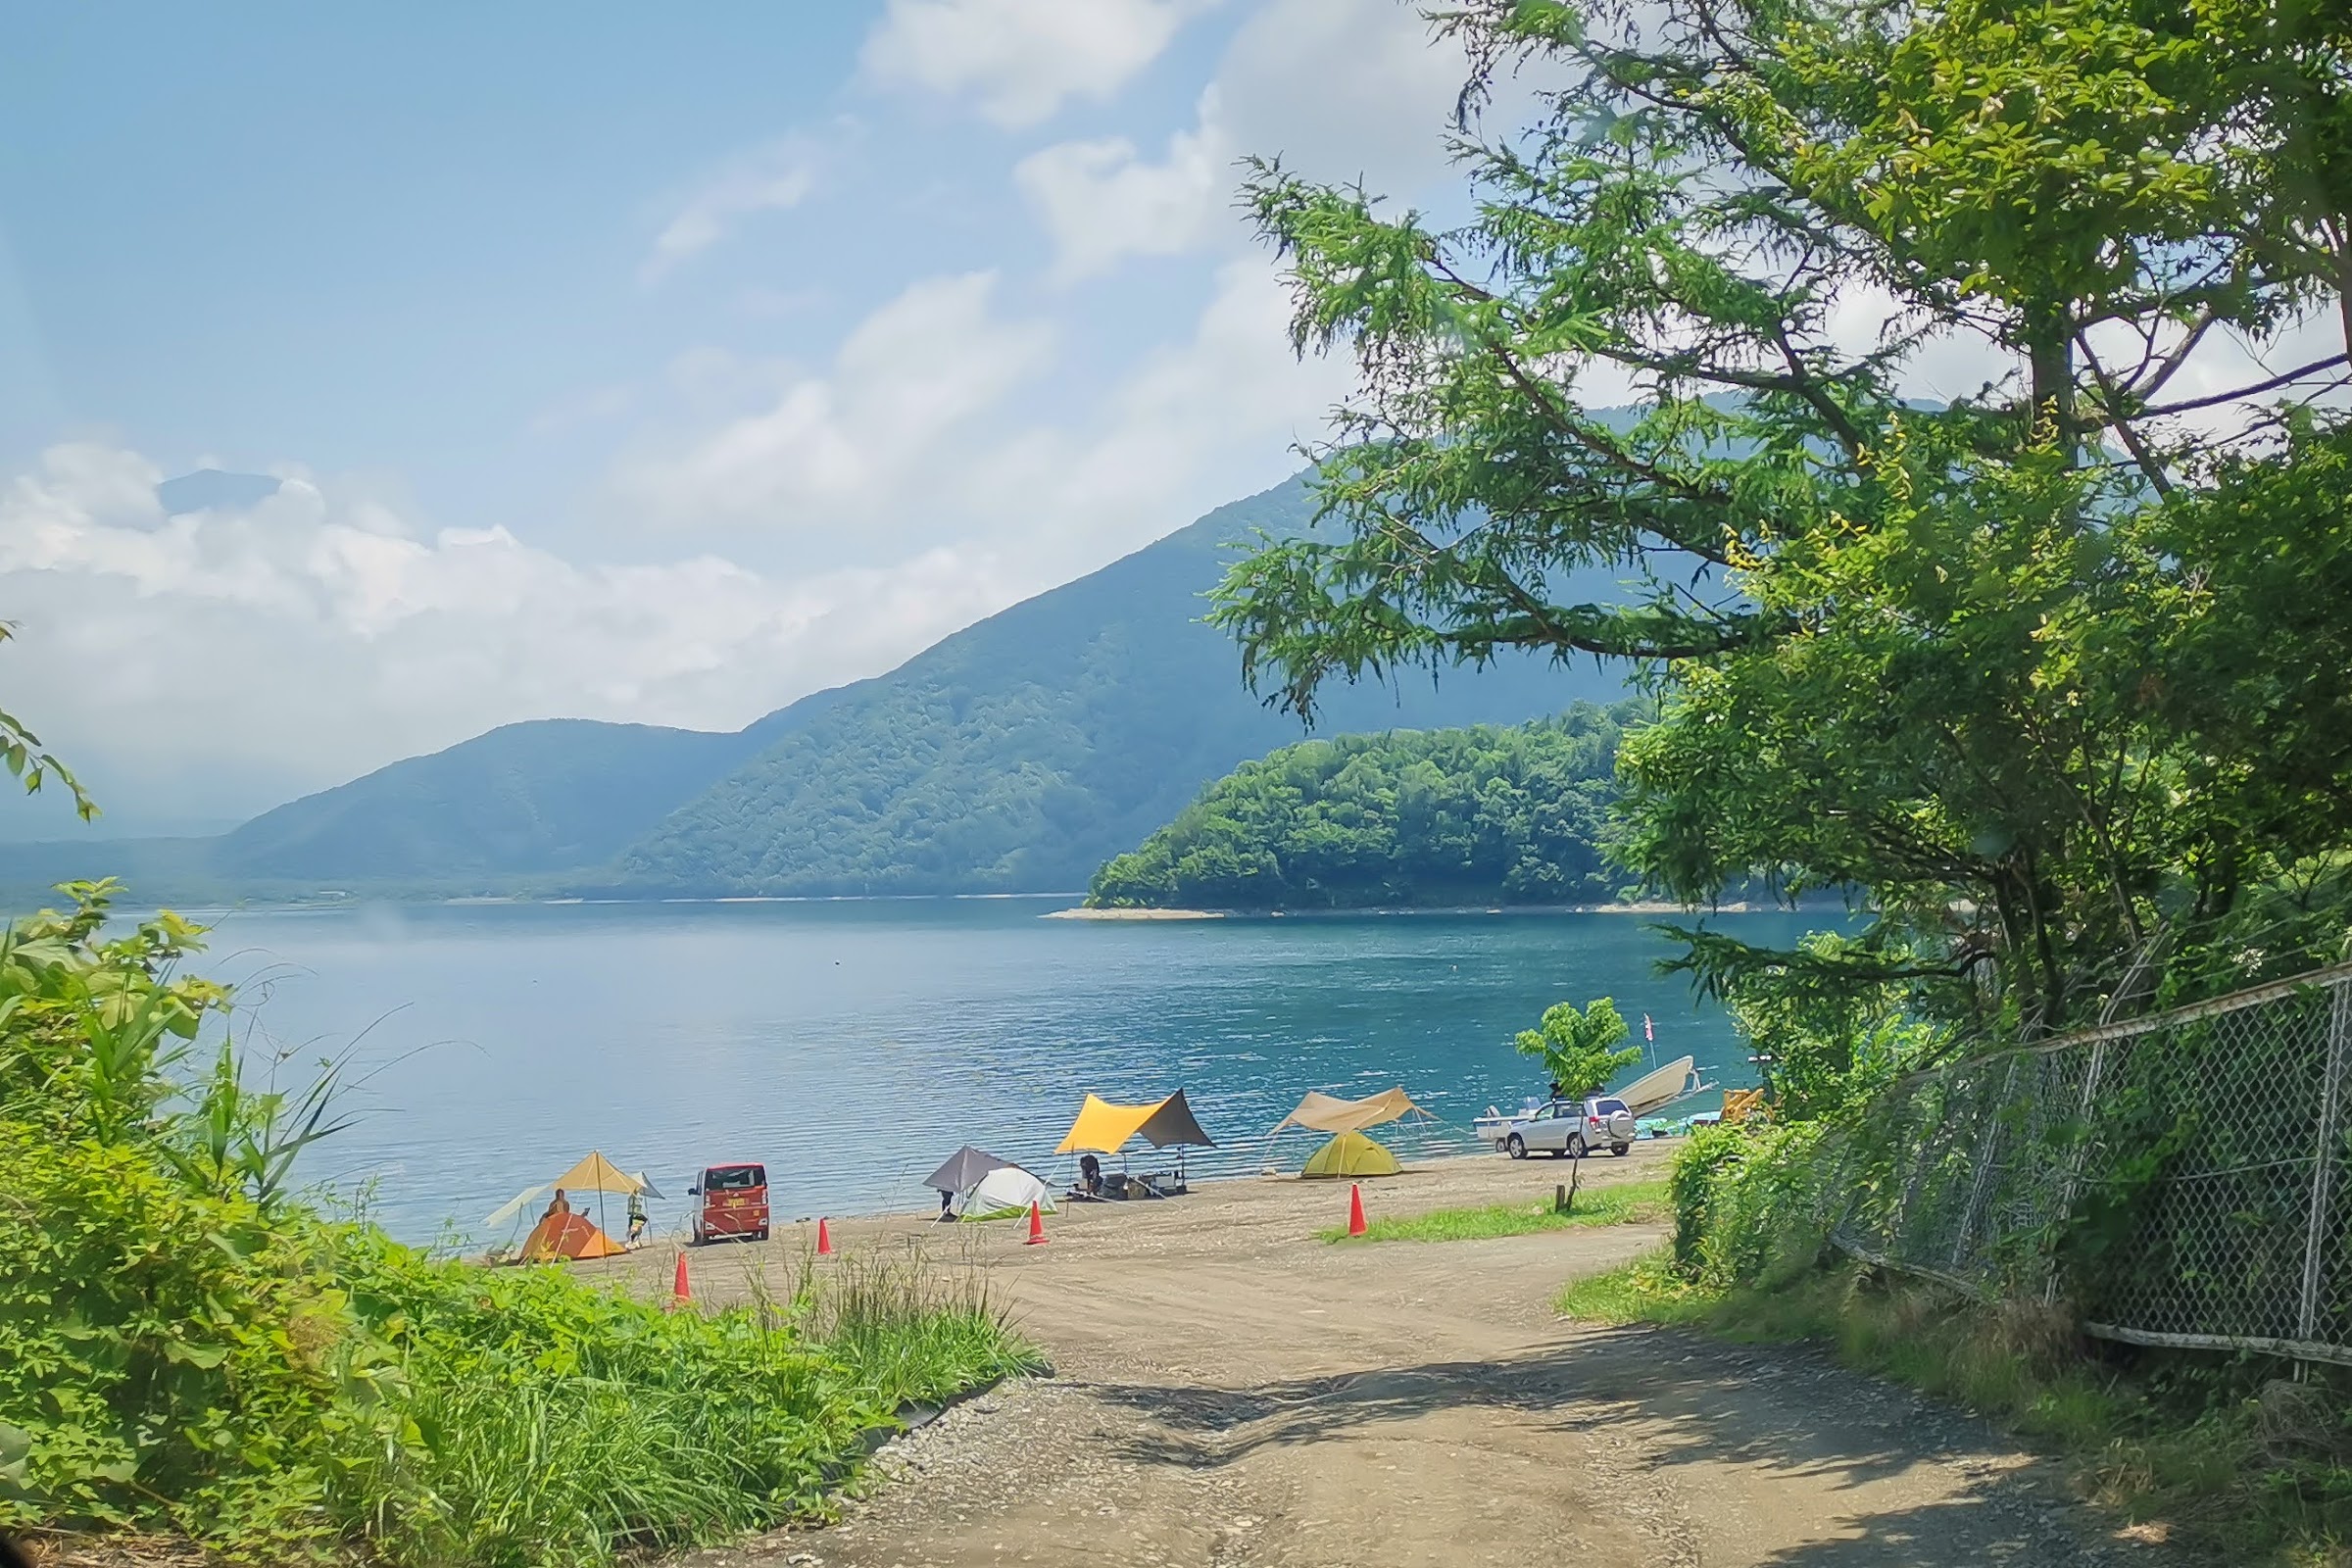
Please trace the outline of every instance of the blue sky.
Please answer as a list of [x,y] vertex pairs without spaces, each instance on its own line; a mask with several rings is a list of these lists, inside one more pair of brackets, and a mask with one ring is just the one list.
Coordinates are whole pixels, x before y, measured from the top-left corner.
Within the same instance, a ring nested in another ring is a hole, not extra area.
[[[0,601],[23,640],[0,655],[0,692],[93,778],[123,831],[230,817],[514,718],[566,714],[731,728],[817,687],[876,672],[981,614],[1107,561],[1286,472],[1347,382],[1345,368],[1291,360],[1277,275],[1231,212],[1234,158],[1253,150],[1426,202],[1450,189],[1441,136],[1461,70],[1411,10],[1377,0],[901,0],[895,4],[635,8],[50,8],[18,17],[0,78]],[[204,466],[280,474],[288,485],[250,512],[163,516],[153,481]]]

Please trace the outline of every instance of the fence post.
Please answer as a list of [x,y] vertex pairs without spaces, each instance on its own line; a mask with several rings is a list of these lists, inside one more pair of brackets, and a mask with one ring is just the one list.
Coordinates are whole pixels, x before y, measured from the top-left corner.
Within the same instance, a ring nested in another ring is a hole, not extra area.
[[2333,987],[2328,1009],[2323,1093],[2316,1133],[2297,1338],[2308,1345],[2317,1338],[2320,1292],[2338,1128],[2339,1109],[2348,1054],[2352,1054],[2352,982],[2338,981]]

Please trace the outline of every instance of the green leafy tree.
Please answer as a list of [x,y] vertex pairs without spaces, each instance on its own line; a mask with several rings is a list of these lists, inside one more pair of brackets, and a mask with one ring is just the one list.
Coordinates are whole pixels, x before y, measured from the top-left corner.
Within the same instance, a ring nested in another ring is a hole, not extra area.
[[1628,702],[1605,710],[1582,703],[1561,718],[1526,725],[1344,736],[1283,748],[1212,783],[1171,822],[1096,872],[1088,902],[1097,906],[1182,906],[1253,909],[1600,902],[1614,898],[1619,878],[1604,861],[1601,842],[1622,726],[1645,714],[1644,705]]
[[[77,816],[86,821],[98,816],[98,807],[63,762],[44,749],[37,736],[11,713],[0,710],[0,764],[5,766],[9,774],[20,781],[27,794],[37,794],[52,777],[72,797]],[[14,624],[0,621],[0,643],[15,635]]]
[[[2346,381],[2345,342],[2280,370],[2189,386],[2200,349],[2230,335],[2266,347],[2345,295],[2352,163],[2352,20],[2338,8],[2105,0],[1957,0],[1932,8],[1795,0],[1668,0],[1646,7],[1494,0],[1445,15],[1476,63],[1465,111],[1500,73],[1533,63],[1564,79],[1530,124],[1491,134],[1466,113],[1458,147],[1476,216],[1453,229],[1259,163],[1244,198],[1291,271],[1298,348],[1353,352],[1361,383],[1317,469],[1318,531],[1265,545],[1231,569],[1217,599],[1251,682],[1303,712],[1335,677],[1490,660],[1506,648],[1638,660],[1662,716],[1623,746],[1622,857],[1652,887],[1701,904],[1745,881],[1844,897],[1871,918],[1856,942],[1770,953],[1693,930],[1688,965],[1719,992],[1767,974],[1903,1001],[1914,1016],[2027,1035],[2338,952],[2352,857],[2352,685],[2320,672],[2342,632],[2311,624],[2351,589],[2345,431],[2312,402]],[[1929,407],[1901,390],[1921,357],[1958,347],[1990,359],[1987,384]],[[1884,328],[1858,342],[1851,312],[1863,300]],[[1584,595],[1598,570],[1622,586],[1614,599]]]
[[1520,1054],[1541,1059],[1556,1095],[1566,1099],[1580,1099],[1599,1091],[1619,1071],[1642,1058],[1640,1047],[1614,1048],[1631,1033],[1609,997],[1592,1000],[1581,1011],[1573,1003],[1561,1002],[1544,1010],[1538,1029],[1521,1031],[1514,1040]]

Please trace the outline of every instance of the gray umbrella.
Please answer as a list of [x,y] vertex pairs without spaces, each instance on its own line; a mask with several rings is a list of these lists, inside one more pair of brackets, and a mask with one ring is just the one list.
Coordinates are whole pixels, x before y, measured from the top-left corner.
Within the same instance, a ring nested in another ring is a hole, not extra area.
[[992,1171],[1010,1166],[1011,1162],[964,1145],[926,1180],[925,1186],[944,1192],[959,1193],[967,1190]]

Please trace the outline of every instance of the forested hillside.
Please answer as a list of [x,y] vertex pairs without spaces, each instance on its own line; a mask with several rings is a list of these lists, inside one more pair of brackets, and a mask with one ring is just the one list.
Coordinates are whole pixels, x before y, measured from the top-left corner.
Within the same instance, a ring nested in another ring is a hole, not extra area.
[[[1232,638],[1204,622],[1206,598],[1238,544],[1305,531],[1311,503],[1299,479],[1217,511],[1161,541],[951,636],[884,676],[810,695],[733,734],[561,719],[512,725],[273,809],[220,838],[0,845],[0,896],[29,907],[65,877],[120,875],[140,897],[201,902],[359,894],[385,897],[578,892],[629,896],[1068,891],[1084,887],[1096,866],[1166,821],[1210,779],[1308,732],[1245,690]],[[1525,721],[1582,698],[1615,699],[1623,685],[1617,669],[1511,652],[1490,668],[1333,689],[1317,715],[1317,733]],[[1589,591],[1614,592],[1611,573],[1595,571]]]
[[1621,728],[1642,714],[1642,704],[1627,703],[1606,709],[1580,703],[1563,717],[1522,725],[1351,735],[1289,746],[1219,778],[1168,824],[1096,872],[1088,901],[1091,906],[1255,909],[1588,903],[1613,899],[1618,884],[1599,848]]
[[[829,894],[1075,890],[1106,858],[1168,820],[1211,778],[1306,733],[1297,718],[1269,710],[1241,686],[1233,641],[1200,618],[1232,545],[1259,531],[1285,538],[1305,529],[1310,501],[1298,480],[1220,511],[1091,575],[1019,605],[948,639],[776,742],[629,849],[606,892]],[[1333,689],[1316,717],[1319,733],[1525,720],[1588,696],[1615,698],[1622,687],[1616,672],[1513,653],[1489,669]]]
[[289,803],[246,823],[222,838],[213,859],[222,876],[262,879],[326,877],[358,880],[464,875],[492,870],[556,872],[607,860],[758,744],[752,736],[576,720],[551,720],[506,726],[437,754],[399,762],[345,785]]

